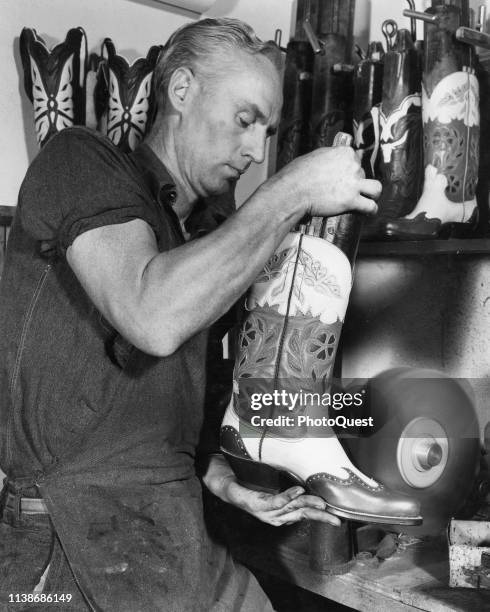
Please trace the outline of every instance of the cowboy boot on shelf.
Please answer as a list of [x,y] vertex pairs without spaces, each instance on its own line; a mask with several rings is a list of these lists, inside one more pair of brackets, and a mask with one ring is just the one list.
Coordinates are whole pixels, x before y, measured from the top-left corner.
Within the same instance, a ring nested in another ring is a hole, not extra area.
[[68,31],[65,41],[59,44],[50,52],[42,38],[38,36],[34,29],[24,28],[20,36],[20,52],[24,74],[24,86],[28,97],[33,104],[35,129],[38,142],[41,147],[55,134],[65,128],[85,124],[85,83],[87,48],[86,34],[82,28],[73,28]]
[[103,60],[98,71],[98,82],[95,89],[95,107],[99,122],[98,130],[110,138],[114,144],[126,152],[132,151],[143,139],[153,117],[152,75],[161,47],[153,45],[149,50],[146,58],[140,58],[130,65],[124,57],[116,54],[115,46],[111,40],[106,38],[102,45],[102,54]]
[[276,170],[280,169],[295,158],[311,150],[310,135],[310,119],[312,84],[313,51],[309,42],[292,40],[288,43],[286,55],[286,65],[284,77],[283,96],[284,102],[278,132],[277,159]]
[[384,57],[384,71],[381,104],[372,108],[373,123],[379,138],[379,145],[381,153],[379,161],[379,178],[384,186],[378,202],[378,215],[364,224],[362,236],[363,240],[378,240],[386,238],[386,222],[404,215],[413,210],[420,195],[423,173],[421,103],[421,81],[419,52],[415,48],[410,32],[405,29],[395,29],[393,39]]
[[354,139],[354,147],[360,159],[362,167],[367,178],[375,178],[377,174],[377,160],[379,148],[379,128],[373,124],[372,108],[381,102],[383,75],[383,65],[384,51],[381,42],[371,42],[368,47],[367,55],[358,63],[354,71],[353,133]]
[[386,223],[386,234],[392,238],[403,240],[471,236],[479,219],[475,193],[478,177],[479,153],[479,85],[471,64],[471,46],[456,41],[454,36],[457,29],[462,23],[461,15],[468,12],[453,5],[437,5],[427,10],[425,14],[435,21],[425,23],[425,44],[422,102],[425,174],[423,192],[415,208],[403,218]]
[[346,132],[351,130],[352,116],[351,104],[353,96],[353,67],[350,63],[351,59],[353,23],[354,17],[354,0],[328,0],[316,3],[317,16],[315,32],[309,37],[315,50],[313,70],[313,85],[311,119],[313,148],[332,146],[336,134],[340,131]]
[[392,491],[365,475],[351,463],[328,420],[324,399],[328,401],[334,361],[352,283],[352,269],[360,233],[360,215],[346,214],[327,219],[325,224],[312,221],[311,228],[321,228],[317,234],[291,232],[283,240],[252,287],[246,301],[246,313],[239,337],[234,374],[234,389],[221,426],[220,439],[221,449],[241,482],[247,486],[264,490],[279,490],[290,484],[301,484],[308,492],[324,499],[328,511],[339,516],[360,521],[381,523],[416,524],[421,522],[418,502]]

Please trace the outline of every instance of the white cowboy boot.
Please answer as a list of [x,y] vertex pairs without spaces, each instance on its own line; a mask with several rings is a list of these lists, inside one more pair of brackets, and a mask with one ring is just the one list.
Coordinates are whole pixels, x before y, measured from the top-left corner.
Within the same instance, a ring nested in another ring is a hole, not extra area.
[[351,463],[327,419],[328,415],[323,402],[305,401],[305,393],[318,393],[318,397],[327,398],[335,355],[352,283],[351,265],[342,251],[324,239],[291,232],[280,245],[253,286],[246,302],[247,315],[241,329],[234,378],[234,392],[221,426],[221,448],[240,480],[250,487],[275,491],[293,482],[302,484],[308,492],[324,498],[327,510],[339,516],[361,521],[383,523],[416,524],[421,522],[418,503],[410,498],[393,492],[366,476]]
[[463,24],[458,6],[442,5],[429,9],[437,18],[436,25],[425,24],[425,51],[422,93],[422,111],[424,142],[425,180],[422,194],[414,209],[404,217],[387,223],[385,232],[389,237],[401,239],[426,239],[451,236],[458,237],[469,236],[473,233],[478,221],[478,210],[475,194],[478,178],[479,156],[479,85],[471,64],[470,46],[454,41],[454,31]]

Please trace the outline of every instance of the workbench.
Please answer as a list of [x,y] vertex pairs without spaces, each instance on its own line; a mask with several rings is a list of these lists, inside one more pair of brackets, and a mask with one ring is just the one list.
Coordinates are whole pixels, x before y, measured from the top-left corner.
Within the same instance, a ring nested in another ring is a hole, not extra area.
[[363,560],[356,560],[338,566],[331,575],[313,571],[309,565],[309,533],[310,525],[306,522],[294,526],[276,528],[265,525],[243,514],[227,510],[227,524],[233,526],[227,538],[235,558],[249,567],[301,588],[362,612],[407,612],[417,610],[432,612],[481,612],[490,611],[490,590],[448,588],[449,565],[448,560],[448,544],[444,536],[421,541],[411,538],[415,542],[397,550],[393,556],[381,561],[374,557]]

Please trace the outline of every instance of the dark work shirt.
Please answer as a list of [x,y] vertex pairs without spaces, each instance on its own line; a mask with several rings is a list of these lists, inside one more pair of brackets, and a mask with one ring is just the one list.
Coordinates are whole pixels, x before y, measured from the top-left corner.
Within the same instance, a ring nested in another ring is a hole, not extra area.
[[102,226],[142,219],[153,229],[160,252],[177,247],[185,241],[171,205],[176,191],[164,166],[145,144],[128,156],[113,146],[108,140],[84,128],[65,129],[45,146],[31,165],[21,188],[17,212],[12,228],[0,292],[0,394],[0,467],[11,480],[24,486],[26,491],[35,487],[46,501],[54,524],[75,575],[87,598],[103,610],[209,610],[215,584],[222,567],[206,535],[202,519],[201,492],[194,470],[194,455],[202,420],[206,332],[198,333],[167,358],[155,358],[134,347],[101,316],[66,263],[66,250],[81,233]]

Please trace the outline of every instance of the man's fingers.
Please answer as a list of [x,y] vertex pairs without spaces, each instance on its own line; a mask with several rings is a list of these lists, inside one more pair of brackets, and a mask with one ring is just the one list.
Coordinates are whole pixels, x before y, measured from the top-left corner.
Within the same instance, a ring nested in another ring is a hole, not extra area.
[[325,511],[309,507],[303,507],[281,515],[274,518],[274,525],[280,525],[289,524],[303,520],[311,520],[318,521],[330,524],[334,526],[340,526],[341,523],[339,518]]
[[376,199],[381,195],[382,189],[382,185],[379,180],[371,179],[363,179],[360,181],[359,190],[361,193]]
[[378,211],[378,207],[375,201],[362,195],[358,195],[355,199],[353,203],[354,204],[353,208],[358,211],[367,214],[371,215],[375,215]]
[[268,508],[262,508],[265,510],[280,510],[288,506],[303,495],[304,491],[303,487],[293,487],[281,493],[272,496],[266,500]]
[[319,497],[311,495],[301,495],[288,503],[282,508],[278,512],[279,516],[290,512],[297,509],[310,507],[316,509],[323,511],[325,510],[325,504],[324,500]]
[[341,524],[339,519],[325,511],[325,502],[319,497],[305,494],[302,487],[293,487],[281,493],[276,495],[252,491],[235,482],[231,482],[229,488],[233,503],[246,510],[261,520],[272,525],[277,526],[293,523],[305,519],[325,522],[337,526]]
[[279,494],[271,494],[253,491],[235,482],[231,482],[229,486],[228,492],[231,502],[252,513],[260,513],[277,511],[285,507],[293,500],[301,496],[305,492],[301,486],[293,487]]

